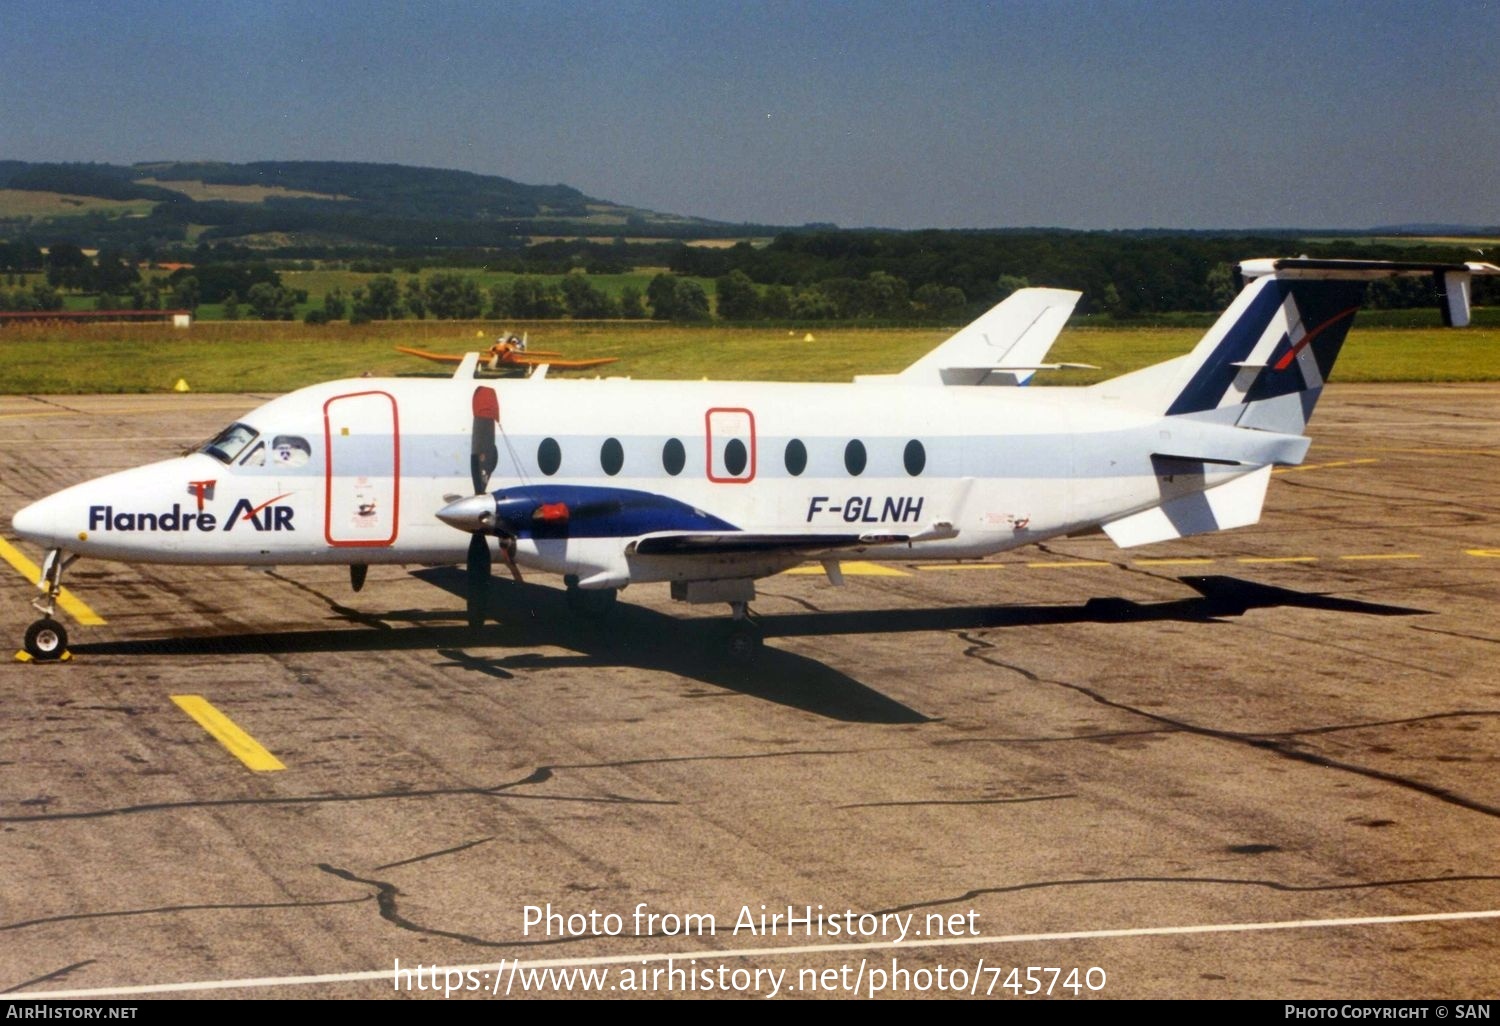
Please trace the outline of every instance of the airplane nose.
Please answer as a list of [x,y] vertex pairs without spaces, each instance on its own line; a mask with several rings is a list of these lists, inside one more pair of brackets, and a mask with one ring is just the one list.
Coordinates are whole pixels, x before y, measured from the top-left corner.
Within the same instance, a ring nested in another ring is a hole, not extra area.
[[486,531],[492,529],[496,522],[496,504],[492,495],[480,494],[457,500],[440,509],[436,515],[441,521],[455,528],[473,533]]
[[25,507],[14,514],[11,521],[14,532],[20,537],[43,546],[52,547],[56,544],[55,536],[56,516],[46,511],[47,500],[42,500]]

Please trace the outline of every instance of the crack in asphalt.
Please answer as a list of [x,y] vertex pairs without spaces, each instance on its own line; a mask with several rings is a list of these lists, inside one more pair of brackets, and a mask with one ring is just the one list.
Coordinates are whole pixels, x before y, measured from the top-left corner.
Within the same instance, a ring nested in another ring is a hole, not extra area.
[[1133,884],[1172,884],[1252,887],[1294,894],[1366,890],[1453,883],[1500,882],[1500,875],[1467,874],[1438,877],[1419,877],[1323,884],[1292,884],[1271,879],[1200,876],[1165,877],[1149,875],[1045,880],[972,889],[959,895],[873,910],[868,914],[875,915],[906,912],[968,902],[980,897],[1054,888],[1105,886]]
[[453,787],[338,795],[317,795],[259,798],[212,799],[154,803],[95,810],[23,816],[0,816],[0,823],[49,822],[106,818],[140,813],[223,807],[333,804],[418,798],[463,796],[579,803],[652,805],[678,805],[674,800],[635,798],[611,794],[599,796],[511,794],[513,788],[546,782],[553,777],[553,766],[540,766],[525,778],[489,787]]
[[494,835],[468,842],[448,848],[373,867],[375,871],[379,871],[412,864],[447,855],[461,852],[487,843],[495,839]]
[[354,904],[368,901],[369,897],[303,901],[247,903],[202,903],[97,912],[74,913],[29,919],[0,925],[0,932],[19,930],[35,926],[82,921],[204,911],[255,911],[312,908]]
[[993,805],[1016,804],[1070,799],[1079,797],[1077,793],[1064,793],[1059,794],[1003,798],[981,799],[926,800],[907,800],[858,803],[835,806],[836,809],[848,809],[894,807]]
[[1251,747],[1287,758],[1376,780],[1432,797],[1449,804],[1500,819],[1500,808],[1475,800],[1440,787],[1395,774],[1300,750],[1281,740],[1289,735],[1244,733],[1211,728],[1140,709],[1108,698],[1094,689],[1068,681],[1043,677],[1022,667],[985,654],[985,650],[997,650],[998,646],[963,631],[954,634],[968,644],[962,655],[1016,673],[1031,682],[1065,688],[1082,695],[1103,706],[1157,722],[1179,731]]

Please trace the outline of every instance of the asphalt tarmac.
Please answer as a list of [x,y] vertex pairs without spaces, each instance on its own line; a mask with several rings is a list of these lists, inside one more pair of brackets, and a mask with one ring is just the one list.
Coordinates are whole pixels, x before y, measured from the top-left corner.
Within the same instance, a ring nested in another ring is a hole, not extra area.
[[[237,569],[75,564],[64,582],[103,624],[70,619],[71,662],[0,664],[0,992],[285,997],[434,996],[432,980],[393,968],[474,966],[435,984],[477,998],[599,991],[609,996],[1015,995],[1035,987],[1065,998],[1491,998],[1500,986],[1500,385],[1332,385],[1316,411],[1308,464],[1276,473],[1259,526],[1125,552],[1100,537],[1057,542],[958,567],[848,566],[843,589],[813,571],[764,580],[755,610],[769,641],[753,669],[726,666],[716,652],[719,609],[671,603],[665,586],[632,586],[601,628],[570,617],[554,577],[496,588],[495,623],[477,636],[463,629],[462,572],[376,567],[357,596],[342,568]],[[263,397],[259,396],[0,397],[0,537],[35,562],[42,556],[8,532],[17,507],[80,480],[162,457],[209,435]],[[0,625],[18,650],[34,589],[0,564]]]

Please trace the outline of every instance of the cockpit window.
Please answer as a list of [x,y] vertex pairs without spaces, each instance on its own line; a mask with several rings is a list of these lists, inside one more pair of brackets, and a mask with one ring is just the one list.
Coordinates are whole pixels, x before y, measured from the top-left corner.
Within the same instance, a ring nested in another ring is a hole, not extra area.
[[309,461],[311,454],[311,446],[307,440],[298,436],[276,435],[271,443],[271,459],[273,466],[291,468],[303,466]]
[[264,442],[258,442],[250,449],[249,454],[239,461],[239,465],[243,467],[259,467],[264,466],[266,455],[266,447]]
[[200,451],[204,452],[225,464],[229,464],[258,437],[258,433],[246,424],[236,423],[226,428],[218,435],[203,446]]

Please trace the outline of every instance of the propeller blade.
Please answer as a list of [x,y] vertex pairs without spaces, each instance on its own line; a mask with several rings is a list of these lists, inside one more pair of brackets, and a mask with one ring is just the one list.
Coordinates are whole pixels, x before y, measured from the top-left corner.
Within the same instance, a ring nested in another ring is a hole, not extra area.
[[473,423],[471,446],[471,476],[475,495],[485,492],[490,476],[498,462],[498,453],[495,441],[495,432],[499,419],[499,401],[494,389],[488,386],[477,386],[473,394],[472,401]]
[[469,627],[477,629],[484,624],[488,605],[492,561],[486,536],[476,532],[471,538],[466,566],[467,580],[467,611]]

